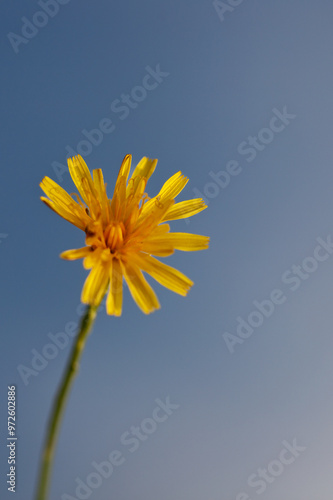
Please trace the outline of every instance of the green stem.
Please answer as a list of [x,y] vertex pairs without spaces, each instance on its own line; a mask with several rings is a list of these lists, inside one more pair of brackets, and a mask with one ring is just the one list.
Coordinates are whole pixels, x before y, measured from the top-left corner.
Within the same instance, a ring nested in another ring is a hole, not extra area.
[[69,393],[75,377],[79,370],[79,363],[84,347],[97,313],[98,306],[87,306],[85,314],[82,318],[79,331],[75,343],[72,348],[71,354],[54,402],[50,420],[49,421],[44,449],[41,462],[40,473],[36,500],[47,500],[55,448],[59,431],[60,425]]

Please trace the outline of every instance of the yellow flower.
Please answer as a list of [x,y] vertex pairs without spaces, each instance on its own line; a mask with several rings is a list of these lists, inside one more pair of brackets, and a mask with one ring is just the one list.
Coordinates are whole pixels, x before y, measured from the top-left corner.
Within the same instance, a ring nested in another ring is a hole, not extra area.
[[196,199],[175,203],[175,199],[189,181],[179,171],[165,182],[158,195],[150,199],[145,193],[147,181],[154,171],[157,163],[157,159],[142,158],[128,181],[131,163],[131,155],[127,155],[122,162],[116,183],[112,199],[108,199],[101,169],[93,170],[92,178],[84,159],[79,155],[68,160],[69,171],[82,199],[76,194],[70,195],[50,178],[45,177],[40,186],[48,198],[40,197],[43,202],[62,217],[84,231],[86,235],[86,247],[62,252],[61,257],[68,260],[83,258],[84,269],[91,269],[83,287],[81,298],[82,302],[91,305],[98,305],[109,288],[106,305],[107,314],[120,316],[122,311],[123,278],[125,279],[134,300],[144,313],[149,314],[160,306],[154,291],[143,276],[142,271],[153,277],[157,282],[179,294],[185,296],[192,285],[192,281],[179,271],[155,259],[152,255],[162,257],[171,255],[175,250],[194,251],[208,248],[209,237],[185,233],[171,233],[168,221],[190,217],[206,208],[202,199]]

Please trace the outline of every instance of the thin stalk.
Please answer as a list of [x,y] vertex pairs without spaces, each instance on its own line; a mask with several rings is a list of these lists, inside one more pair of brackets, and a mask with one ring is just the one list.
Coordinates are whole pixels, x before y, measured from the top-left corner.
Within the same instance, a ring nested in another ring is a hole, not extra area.
[[55,448],[59,432],[60,425],[72,384],[79,370],[79,364],[85,345],[86,341],[96,317],[98,306],[93,306],[89,305],[86,310],[81,320],[80,327],[75,343],[72,348],[71,354],[54,402],[47,430],[45,444],[41,462],[39,479],[36,500],[47,500],[54,457]]

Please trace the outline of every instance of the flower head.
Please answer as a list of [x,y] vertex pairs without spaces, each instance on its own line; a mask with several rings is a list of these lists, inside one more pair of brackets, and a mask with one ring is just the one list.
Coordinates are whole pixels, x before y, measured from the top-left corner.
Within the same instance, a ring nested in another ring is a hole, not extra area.
[[79,155],[68,160],[70,174],[82,199],[76,194],[70,195],[50,178],[45,177],[40,186],[48,198],[41,197],[43,202],[62,217],[84,231],[86,247],[62,252],[61,257],[68,260],[83,258],[84,267],[91,270],[84,284],[81,297],[83,303],[98,305],[108,289],[106,308],[108,314],[120,316],[122,309],[123,278],[125,279],[134,300],[144,313],[148,314],[160,307],[157,297],[143,275],[142,271],[148,274],[165,287],[181,295],[186,295],[193,282],[179,271],[159,261],[154,256],[164,257],[172,254],[174,250],[193,251],[208,248],[209,237],[185,233],[171,233],[168,221],[187,218],[207,208],[202,199],[196,199],[175,203],[175,199],[189,181],[179,172],[166,181],[157,196],[150,198],[145,193],[146,183],[156,168],[157,160],[145,157],[139,162],[130,178],[131,155],[127,155],[122,162],[112,198],[108,198],[101,168],[94,170],[92,176],[83,158]]

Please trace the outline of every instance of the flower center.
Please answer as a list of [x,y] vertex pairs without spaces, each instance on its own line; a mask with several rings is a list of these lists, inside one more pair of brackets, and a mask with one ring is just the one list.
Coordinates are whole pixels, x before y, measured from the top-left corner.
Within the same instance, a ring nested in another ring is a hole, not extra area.
[[125,233],[125,228],[123,222],[113,222],[107,226],[107,227],[104,231],[104,235],[105,241],[110,250],[111,253],[114,253],[122,247],[124,243]]

